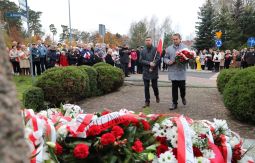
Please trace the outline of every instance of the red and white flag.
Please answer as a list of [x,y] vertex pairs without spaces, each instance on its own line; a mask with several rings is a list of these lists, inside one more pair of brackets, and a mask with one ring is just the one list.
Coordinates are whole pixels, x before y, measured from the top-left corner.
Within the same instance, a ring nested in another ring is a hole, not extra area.
[[163,49],[163,37],[161,37],[158,43],[157,48],[157,52],[159,52],[160,56],[161,56]]

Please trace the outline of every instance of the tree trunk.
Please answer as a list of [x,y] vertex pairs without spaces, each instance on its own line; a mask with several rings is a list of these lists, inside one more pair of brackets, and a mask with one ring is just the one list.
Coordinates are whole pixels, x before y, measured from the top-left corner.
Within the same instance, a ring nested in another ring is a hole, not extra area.
[[3,38],[3,34],[0,30],[0,163],[17,163],[28,162],[28,157],[27,153],[28,151],[28,147],[25,142],[24,138],[23,127],[22,117],[21,117],[19,101],[17,99],[16,89],[12,80],[12,69],[6,49],[5,44]]

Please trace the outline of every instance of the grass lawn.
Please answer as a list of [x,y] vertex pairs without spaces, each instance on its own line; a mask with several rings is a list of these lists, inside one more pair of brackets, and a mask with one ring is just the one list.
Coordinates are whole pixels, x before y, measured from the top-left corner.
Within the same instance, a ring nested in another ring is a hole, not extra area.
[[21,102],[22,100],[22,96],[24,91],[27,89],[32,86],[32,77],[30,76],[14,76],[13,81],[15,82],[18,98]]

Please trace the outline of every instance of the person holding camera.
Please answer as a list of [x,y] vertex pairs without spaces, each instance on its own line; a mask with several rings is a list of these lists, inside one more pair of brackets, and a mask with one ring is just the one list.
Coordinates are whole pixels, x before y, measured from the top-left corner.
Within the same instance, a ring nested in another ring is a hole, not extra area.
[[215,72],[219,72],[220,61],[221,57],[220,52],[221,51],[217,50],[214,55],[213,60],[214,64]]
[[154,94],[156,98],[156,102],[158,103],[160,102],[158,86],[158,65],[160,60],[160,56],[158,52],[157,53],[157,48],[152,46],[152,39],[151,37],[147,37],[145,41],[146,46],[141,52],[139,60],[143,67],[143,75],[144,87],[145,99],[145,103],[144,107],[148,107],[150,104],[150,93],[149,89],[150,85],[150,81],[151,81]]

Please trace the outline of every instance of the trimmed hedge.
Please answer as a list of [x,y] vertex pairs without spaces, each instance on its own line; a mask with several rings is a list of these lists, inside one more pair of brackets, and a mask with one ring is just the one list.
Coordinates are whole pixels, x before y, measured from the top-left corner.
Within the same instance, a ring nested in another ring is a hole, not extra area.
[[101,92],[97,87],[98,82],[97,81],[98,74],[95,68],[94,68],[90,66],[82,65],[84,66],[78,66],[79,69],[87,73],[89,78],[89,90],[88,97],[97,96],[101,94]]
[[242,121],[255,123],[255,67],[251,67],[251,68],[244,69],[237,72],[229,81],[226,85],[224,91],[223,96],[224,94],[224,104],[237,119]]
[[220,93],[222,94],[226,85],[233,76],[241,70],[239,69],[225,69],[221,71],[220,72],[217,78],[217,86]]
[[71,103],[79,100],[89,95],[89,79],[88,75],[75,66],[69,66],[67,67],[57,67],[50,69],[46,71],[40,76],[39,76],[37,82],[36,80],[35,86],[42,88],[42,89],[44,93],[45,100],[49,102],[54,105],[58,106],[61,104],[59,103],[71,102]]
[[94,69],[95,68],[102,66],[109,66],[113,67],[113,66],[107,63],[103,62],[100,62],[93,65]]
[[104,93],[108,93],[114,91],[118,89],[123,85],[124,81],[124,74],[122,70],[118,68],[111,66],[96,66],[95,70],[96,69],[98,73],[98,88]]
[[39,111],[45,109],[44,106],[44,94],[42,89],[38,87],[31,87],[29,88],[25,91],[23,93],[23,103],[24,107],[29,108],[27,109],[32,109],[38,112]]

